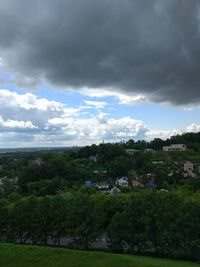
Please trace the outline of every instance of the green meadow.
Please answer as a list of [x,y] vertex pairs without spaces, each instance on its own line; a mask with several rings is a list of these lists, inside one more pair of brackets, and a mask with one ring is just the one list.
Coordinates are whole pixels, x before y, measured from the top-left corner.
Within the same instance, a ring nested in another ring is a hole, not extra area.
[[17,245],[9,244],[0,244],[0,267],[200,267],[200,264],[183,261],[178,261],[165,259],[137,256],[117,254],[106,253],[100,252],[90,252],[73,250],[57,248],[53,248],[34,246]]

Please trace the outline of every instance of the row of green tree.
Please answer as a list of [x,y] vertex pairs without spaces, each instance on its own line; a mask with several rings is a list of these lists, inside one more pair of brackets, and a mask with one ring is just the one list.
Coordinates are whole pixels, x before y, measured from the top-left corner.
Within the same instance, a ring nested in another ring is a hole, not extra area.
[[150,141],[143,140],[139,140],[135,141],[136,140],[131,139],[128,141],[123,141],[119,143],[113,144],[109,143],[105,144],[101,144],[98,146],[94,144],[90,146],[86,146],[81,148],[77,151],[70,154],[74,157],[83,158],[87,158],[94,155],[98,154],[98,157],[100,162],[104,162],[112,160],[116,157],[122,155],[125,153],[124,149],[132,149],[143,150],[149,148],[157,150],[162,150],[163,145],[164,146],[168,146],[172,144],[184,144],[188,146],[188,148],[193,149],[197,151],[200,151],[200,132],[198,133],[185,133],[181,135],[176,135],[164,140],[160,138],[156,138]]
[[98,194],[86,194],[78,192],[73,194],[69,193],[43,197],[29,197],[20,199],[12,203],[5,200],[1,200],[0,207],[0,237],[2,242],[25,242],[30,241],[34,244],[46,244],[49,237],[59,245],[61,238],[66,237],[71,238],[75,247],[80,247],[86,249],[90,248],[92,242],[105,235],[106,237],[109,249],[116,251],[122,251],[127,250],[132,253],[137,253],[144,254],[148,253],[170,257],[194,259],[200,259],[200,194],[185,191],[163,192],[148,192],[144,191],[135,193],[115,195],[117,196]]
[[181,135],[176,135],[164,140],[160,138],[156,138],[148,142],[148,141],[143,140],[133,141],[135,140],[130,140],[124,144],[125,147],[130,148],[140,149],[151,148],[157,150],[162,150],[163,145],[164,146],[168,146],[172,144],[184,144],[188,146],[188,148],[193,149],[197,151],[200,151],[200,132],[198,133],[194,133],[190,132],[192,133],[184,133]]

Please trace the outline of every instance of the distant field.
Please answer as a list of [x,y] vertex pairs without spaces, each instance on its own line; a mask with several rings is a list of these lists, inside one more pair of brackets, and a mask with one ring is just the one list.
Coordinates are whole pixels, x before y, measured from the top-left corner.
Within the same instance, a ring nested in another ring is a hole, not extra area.
[[165,155],[169,155],[171,158],[171,159],[176,161],[189,160],[193,162],[194,163],[200,163],[200,153],[198,152],[196,152],[192,150],[189,150],[185,152],[169,152],[165,153]]
[[177,261],[137,256],[125,255],[97,252],[92,252],[78,251],[65,249],[42,247],[31,246],[27,246],[4,244],[0,244],[0,266],[3,267],[200,267],[200,264],[190,263],[191,262]]
[[200,163],[200,153],[192,150],[188,150],[184,152],[169,152],[157,151],[154,153],[150,155],[150,157],[152,161],[164,160],[167,158],[165,157],[170,157],[172,161],[176,161],[189,160],[195,163]]

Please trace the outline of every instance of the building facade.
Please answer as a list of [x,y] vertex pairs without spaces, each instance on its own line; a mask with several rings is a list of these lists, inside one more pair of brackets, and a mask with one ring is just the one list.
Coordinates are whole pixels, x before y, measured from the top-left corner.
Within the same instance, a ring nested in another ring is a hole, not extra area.
[[187,150],[187,146],[184,144],[173,144],[169,146],[165,146],[161,149],[164,151],[169,152],[177,152],[175,151],[180,152],[185,151]]
[[185,172],[189,172],[193,171],[194,167],[193,168],[193,163],[189,161],[184,161],[183,166],[183,168]]

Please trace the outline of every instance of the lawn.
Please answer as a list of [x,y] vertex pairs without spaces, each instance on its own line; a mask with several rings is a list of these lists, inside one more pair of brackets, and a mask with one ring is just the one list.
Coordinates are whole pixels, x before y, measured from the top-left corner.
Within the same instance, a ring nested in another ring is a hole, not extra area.
[[0,267],[200,267],[200,264],[190,263],[191,262],[178,261],[163,259],[147,257],[127,255],[116,254],[97,252],[90,252],[71,250],[66,249],[54,248],[31,246],[27,246],[8,244],[0,244]]
[[200,153],[198,152],[196,152],[192,150],[188,150],[185,152],[169,152],[164,155],[169,155],[173,161],[179,161],[188,160],[193,162],[194,163],[200,163]]

